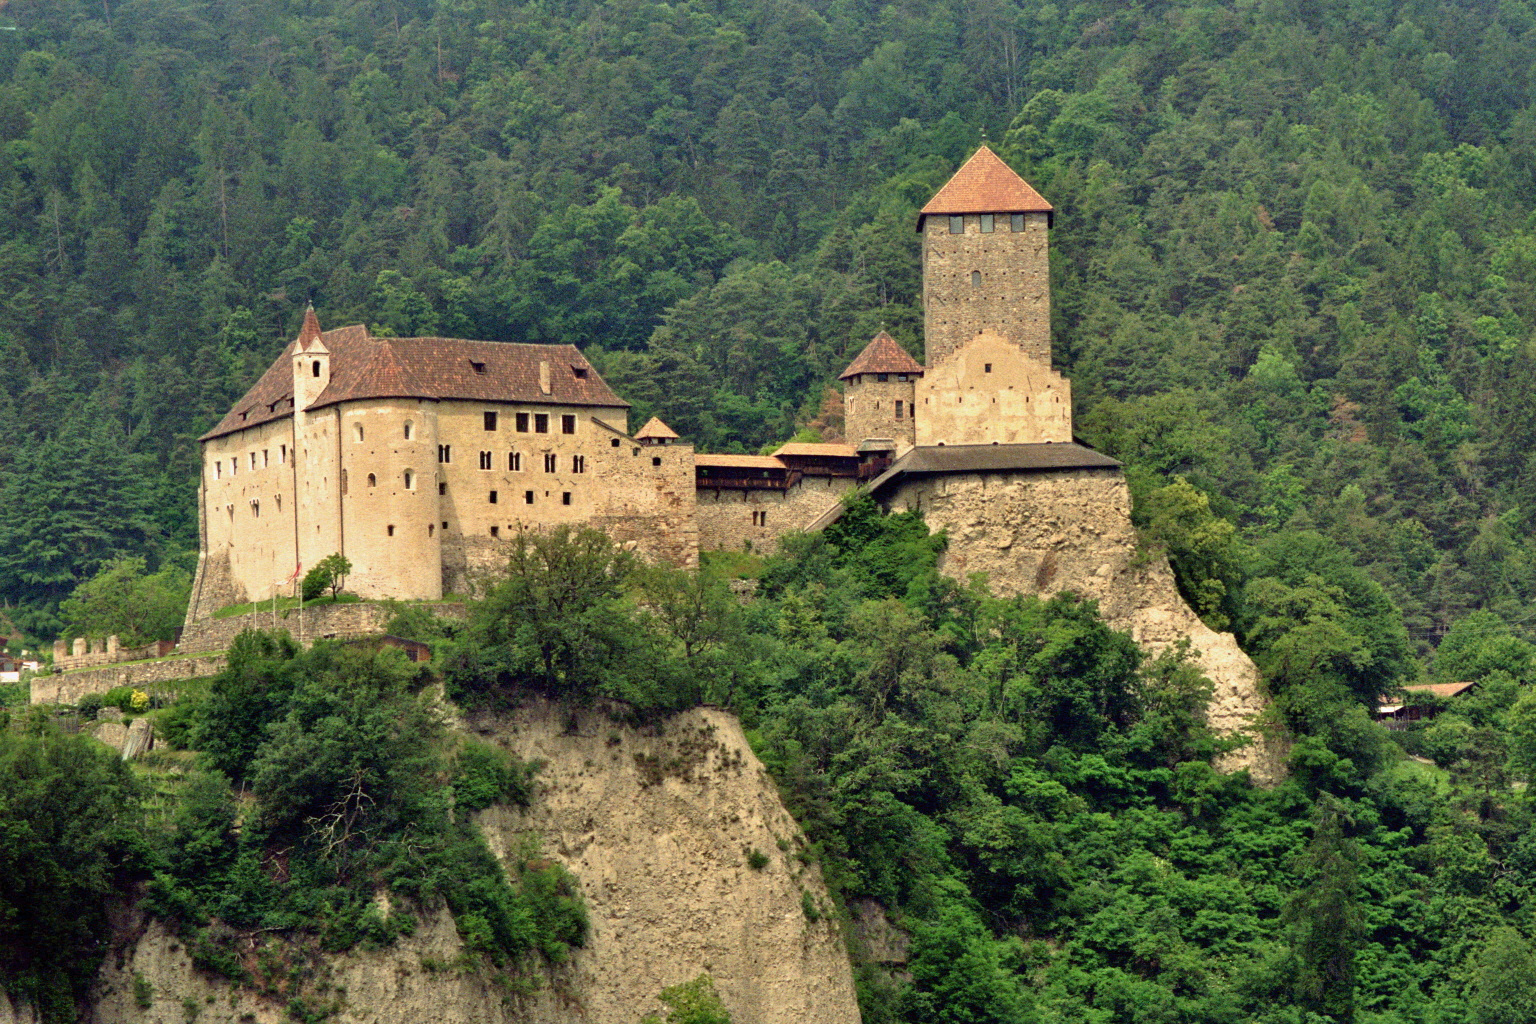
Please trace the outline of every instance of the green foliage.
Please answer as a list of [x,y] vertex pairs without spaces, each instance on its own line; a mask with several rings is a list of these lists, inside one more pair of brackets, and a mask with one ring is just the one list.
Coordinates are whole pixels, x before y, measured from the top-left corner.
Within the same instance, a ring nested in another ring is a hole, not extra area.
[[48,729],[29,735],[0,731],[0,982],[7,991],[27,997],[50,1021],[73,1020],[75,1000],[93,981],[104,950],[98,939],[108,928],[104,901],[141,854],[134,828],[140,791],[128,768],[114,752],[84,737],[61,735]]
[[80,584],[59,607],[69,636],[103,637],[116,634],[121,646],[130,647],[172,637],[184,618],[191,585],[191,575],[177,565],[165,564],[154,574],[147,574],[145,559],[137,557],[120,557],[108,563],[92,578]]
[[456,806],[471,810],[481,810],[494,804],[503,803],[526,806],[531,798],[534,766],[526,765],[509,752],[477,740],[467,738],[460,747],[454,761],[453,791]]
[[353,567],[351,561],[337,552],[324,557],[314,564],[301,580],[301,593],[304,601],[312,601],[322,597],[328,589],[333,600],[339,595]]
[[702,974],[691,981],[664,989],[658,998],[669,1010],[665,1018],[651,1013],[641,1019],[641,1024],[731,1024],[732,1016],[725,1008],[714,988],[713,979],[707,974]]

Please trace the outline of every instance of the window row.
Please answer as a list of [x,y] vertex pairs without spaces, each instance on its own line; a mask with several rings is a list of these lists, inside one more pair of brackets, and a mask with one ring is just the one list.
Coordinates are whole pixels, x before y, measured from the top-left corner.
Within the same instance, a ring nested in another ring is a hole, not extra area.
[[[262,449],[259,453],[254,450],[248,453],[248,464],[251,471],[267,467],[270,463],[271,449]],[[229,458],[230,473],[231,477],[237,475],[240,469],[241,457],[237,455]],[[215,479],[222,479],[223,471],[223,459],[214,460],[213,467]],[[279,445],[277,461],[279,465],[286,463],[287,453],[287,445]]]
[[[1021,213],[1007,214],[1010,231],[1016,233],[1022,233],[1025,229],[1025,215]],[[996,214],[979,214],[979,233],[994,233]],[[949,220],[949,234],[964,234],[965,215],[950,215]]]
[[[550,414],[519,412],[514,414],[515,431],[525,433],[530,432],[530,422],[533,433],[550,433]],[[573,414],[561,414],[560,419],[560,433],[568,435],[575,435],[577,417]],[[499,414],[495,411],[483,411],[483,426],[485,431],[497,431],[499,422]]]
[[[536,491],[526,489],[523,493],[523,503],[529,505],[536,504]],[[568,506],[572,504],[572,491],[561,492],[561,504]],[[488,493],[488,504],[499,504],[499,492],[491,489]],[[547,497],[549,492],[545,492]]]
[[[480,450],[478,464],[480,470],[489,471],[495,468],[496,460],[493,452],[488,450]],[[521,452],[508,452],[506,466],[508,472],[522,472]],[[558,471],[559,456],[554,453],[544,453],[543,458],[544,472],[553,473]],[[585,455],[571,455],[571,473],[585,473]],[[449,461],[448,459],[440,457],[440,461]]]

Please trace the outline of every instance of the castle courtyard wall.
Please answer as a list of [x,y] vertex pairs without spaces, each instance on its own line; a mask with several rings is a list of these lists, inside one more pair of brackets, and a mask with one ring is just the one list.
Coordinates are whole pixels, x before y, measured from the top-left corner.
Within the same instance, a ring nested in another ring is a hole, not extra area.
[[998,334],[988,333],[971,338],[929,369],[916,386],[915,398],[919,413],[915,436],[917,445],[1068,443],[1072,441],[1070,383],[1045,362],[1024,355],[1015,344]]
[[[774,552],[783,533],[803,531],[817,518],[837,505],[857,483],[850,477],[828,477],[805,475],[789,491],[701,488],[697,492],[698,543],[701,550],[748,550],[764,554]],[[753,512],[766,514],[754,524]]]
[[[1001,595],[1031,594],[1046,597],[1065,590],[1098,602],[1101,615],[1113,628],[1128,631],[1142,646],[1155,653],[1189,638],[1198,664],[1216,686],[1207,719],[1219,733],[1243,730],[1267,703],[1256,667],[1229,633],[1217,633],[1204,624],[1180,596],[1165,557],[1142,554],[1130,515],[1130,497],[1123,475],[1117,468],[1047,472],[1000,472],[918,478],[900,483],[883,501],[893,511],[920,510],[931,531],[945,530],[950,540],[939,569],[957,580],[985,572],[994,593]],[[1268,785],[1283,777],[1284,751],[1280,741],[1260,734],[1252,745],[1228,756],[1219,766],[1224,770],[1249,769],[1255,780]]]

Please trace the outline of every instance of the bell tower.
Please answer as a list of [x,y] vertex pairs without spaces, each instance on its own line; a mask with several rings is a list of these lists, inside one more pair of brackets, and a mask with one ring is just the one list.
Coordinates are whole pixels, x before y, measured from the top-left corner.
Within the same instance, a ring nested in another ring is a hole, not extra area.
[[984,144],[919,212],[917,230],[922,234],[925,364],[931,369],[974,336],[987,331],[1016,343],[1029,358],[1050,367],[1051,357],[1048,234],[1052,219],[1052,206]]

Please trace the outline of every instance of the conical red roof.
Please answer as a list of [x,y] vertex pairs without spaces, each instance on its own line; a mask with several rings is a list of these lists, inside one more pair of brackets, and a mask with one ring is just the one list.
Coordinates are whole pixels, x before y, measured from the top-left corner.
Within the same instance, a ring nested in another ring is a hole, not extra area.
[[637,440],[659,439],[668,440],[679,439],[679,435],[657,417],[653,416],[634,436]]
[[924,372],[924,368],[886,332],[882,330],[868,344],[841,375],[839,379],[847,379],[852,376],[867,373],[897,373],[920,374]]
[[310,342],[320,339],[322,332],[318,319],[312,304],[306,308],[301,328],[297,339],[301,349],[306,349]]
[[983,144],[920,211],[918,222],[919,230],[925,216],[975,213],[1003,213],[1052,212],[1052,206],[1033,188],[989,148]]

